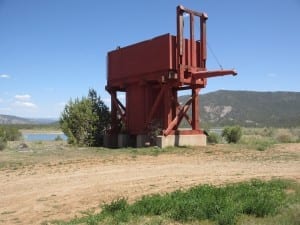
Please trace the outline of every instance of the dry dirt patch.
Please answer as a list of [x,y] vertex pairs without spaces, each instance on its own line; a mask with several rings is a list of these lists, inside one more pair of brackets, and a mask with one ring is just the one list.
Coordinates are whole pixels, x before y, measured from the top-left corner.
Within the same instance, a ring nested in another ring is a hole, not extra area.
[[0,224],[40,224],[44,221],[59,219],[70,219],[84,211],[93,208],[98,208],[99,204],[110,201],[118,197],[124,196],[132,201],[146,194],[167,192],[204,183],[217,184],[247,180],[252,178],[269,179],[276,177],[300,181],[300,144],[288,144],[284,145],[277,145],[272,149],[262,152],[252,150],[232,149],[225,145],[210,146],[205,148],[181,150],[175,153],[169,152],[156,156],[142,155],[130,153],[110,156],[98,154],[84,158],[84,154],[69,160],[65,158],[61,159],[51,157],[47,163],[44,158],[42,163],[35,162],[32,164],[17,168],[1,168],[0,173]]

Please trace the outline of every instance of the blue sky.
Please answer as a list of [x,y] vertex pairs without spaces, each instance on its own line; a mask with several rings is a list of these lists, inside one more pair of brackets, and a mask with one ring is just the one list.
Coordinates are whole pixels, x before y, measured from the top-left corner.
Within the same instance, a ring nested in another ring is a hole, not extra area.
[[[229,76],[209,79],[207,87],[201,91],[205,93],[221,89],[238,90],[271,91],[300,91],[300,0],[247,0],[243,1],[233,0],[222,1],[218,0],[161,0],[129,1],[115,0],[106,1],[96,0],[0,0],[0,114],[7,114],[25,117],[58,117],[68,101],[77,97],[86,96],[89,88],[94,88],[105,102],[109,105],[109,96],[104,89],[106,82],[106,54],[118,46],[124,46],[148,39],[167,33],[176,34],[175,8],[179,4],[208,14],[207,29],[207,37],[210,46],[224,68],[235,68],[240,74],[235,77]],[[208,69],[218,69],[218,64],[209,51],[208,58]]]

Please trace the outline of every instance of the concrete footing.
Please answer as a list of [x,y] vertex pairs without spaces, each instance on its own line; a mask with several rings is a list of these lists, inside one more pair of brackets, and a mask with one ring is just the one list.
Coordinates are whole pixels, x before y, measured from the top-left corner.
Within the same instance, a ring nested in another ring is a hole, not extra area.
[[[206,146],[206,135],[202,134],[193,134],[189,135],[183,134],[185,135],[179,135],[157,136],[156,139],[156,145],[161,148],[164,148],[170,146]],[[126,134],[120,134],[116,135],[108,135],[104,136],[104,146],[106,147],[119,148],[132,146],[130,147],[142,147],[149,146],[150,143],[147,135],[142,135],[130,136]]]
[[156,141],[157,146],[161,148],[164,148],[170,146],[206,146],[206,135],[202,134],[194,134],[190,135],[175,135],[161,136],[157,136]]
[[129,136],[125,134],[118,134],[118,148],[127,147],[129,144]]
[[146,144],[150,141],[147,140],[149,139],[147,135],[137,135],[136,140],[136,147],[144,147],[149,146]]

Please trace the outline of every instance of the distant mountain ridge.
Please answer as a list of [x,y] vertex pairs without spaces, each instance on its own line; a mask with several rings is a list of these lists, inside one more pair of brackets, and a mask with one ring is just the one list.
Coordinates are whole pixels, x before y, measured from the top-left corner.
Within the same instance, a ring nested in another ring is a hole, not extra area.
[[[266,92],[244,91],[235,91],[222,90],[200,95],[200,112],[201,126],[216,126],[237,125],[253,127],[300,127],[300,92]],[[57,122],[59,119],[34,119],[24,118],[8,115],[0,115],[0,124],[47,124]],[[186,102],[190,96],[179,96],[179,102]]]
[[4,125],[15,124],[48,124],[53,123],[57,121],[57,119],[53,119],[39,118],[24,118],[11,115],[4,115],[0,114],[0,124]]
[[[233,91],[222,90],[213,92],[201,95],[200,100],[200,115],[201,123],[213,126],[220,126],[236,124],[243,126],[257,126],[262,127],[266,126],[281,127],[291,127],[300,126],[300,92],[266,92],[244,91]],[[181,96],[179,101],[185,101],[189,96]]]

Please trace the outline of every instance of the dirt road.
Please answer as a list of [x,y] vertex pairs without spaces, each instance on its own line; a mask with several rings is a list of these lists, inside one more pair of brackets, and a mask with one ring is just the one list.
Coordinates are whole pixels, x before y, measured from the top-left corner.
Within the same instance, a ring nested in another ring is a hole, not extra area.
[[180,154],[166,153],[157,156],[125,155],[109,160],[104,160],[99,157],[92,159],[81,159],[70,162],[66,160],[32,165],[21,168],[0,170],[0,224],[40,224],[45,221],[50,221],[56,219],[70,219],[76,215],[80,216],[82,211],[98,207],[101,203],[110,201],[122,196],[126,197],[131,201],[147,194],[168,192],[177,189],[205,183],[216,184],[221,184],[257,178],[268,179],[275,177],[285,178],[300,181],[300,144],[275,145],[275,148],[262,152],[253,150],[235,151],[222,151],[222,146],[217,145],[203,150],[199,149]]

